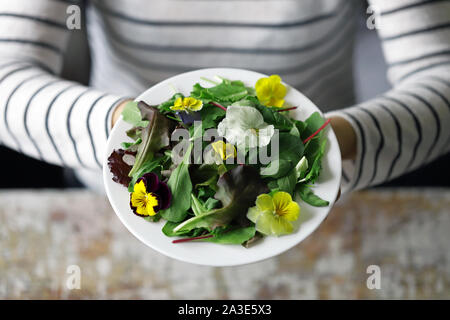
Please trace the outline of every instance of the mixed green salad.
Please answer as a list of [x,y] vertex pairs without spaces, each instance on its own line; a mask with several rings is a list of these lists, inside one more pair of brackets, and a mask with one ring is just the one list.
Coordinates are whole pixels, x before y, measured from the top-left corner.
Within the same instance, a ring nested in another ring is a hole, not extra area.
[[321,163],[327,141],[323,130],[328,124],[317,111],[301,122],[289,116],[289,112],[298,107],[287,105],[284,99],[287,89],[278,75],[258,79],[255,87],[248,87],[242,81],[219,78],[217,82],[209,79],[202,79],[213,83],[213,87],[205,87],[196,82],[188,96],[176,92],[169,100],[157,105],[149,105],[141,101],[128,103],[122,112],[123,120],[134,126],[126,132],[133,142],[122,142],[122,148],[114,150],[108,158],[108,164],[114,181],[127,187],[130,194],[130,207],[133,213],[150,222],[165,220],[162,232],[169,237],[179,237],[174,243],[186,241],[206,241],[224,244],[241,244],[247,247],[264,236],[279,236],[292,233],[301,208],[293,199],[298,195],[305,202],[313,206],[328,206],[329,202],[314,194],[313,186],[321,171]]

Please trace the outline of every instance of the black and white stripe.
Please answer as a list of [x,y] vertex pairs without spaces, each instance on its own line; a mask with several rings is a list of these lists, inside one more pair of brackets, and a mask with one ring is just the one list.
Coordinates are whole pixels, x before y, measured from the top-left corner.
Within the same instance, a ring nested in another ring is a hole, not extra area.
[[3,117],[0,126],[0,143],[49,162],[72,167],[97,170],[101,165],[106,139],[110,132],[112,111],[124,96],[133,96],[151,85],[177,73],[199,68],[224,66],[245,68],[282,76],[284,80],[302,90],[325,111],[348,106],[346,110],[328,113],[346,118],[353,125],[358,141],[357,161],[345,165],[344,190],[359,189],[386,181],[418,167],[449,151],[450,131],[447,125],[450,119],[450,0],[370,0],[371,4],[380,10],[382,27],[379,32],[389,70],[388,77],[395,86],[393,90],[360,105],[350,107],[354,100],[351,63],[354,35],[354,17],[356,1],[338,0],[294,0],[236,1],[172,0],[88,1],[87,18],[92,56],[91,89],[58,78],[69,34],[65,24],[67,6],[83,2],[72,0],[17,0],[0,3],[0,113]]

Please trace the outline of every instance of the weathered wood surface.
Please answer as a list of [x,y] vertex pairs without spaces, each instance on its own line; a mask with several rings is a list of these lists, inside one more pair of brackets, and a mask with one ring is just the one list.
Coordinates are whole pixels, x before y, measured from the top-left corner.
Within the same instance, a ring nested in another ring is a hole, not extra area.
[[[360,192],[341,200],[324,223],[301,244],[276,258],[246,266],[226,268],[201,267],[172,260],[148,248],[132,236],[118,220],[104,197],[84,191],[0,191],[0,298],[77,299],[81,298],[196,299],[315,299],[404,298],[408,299],[427,298],[450,298],[450,190],[439,189],[407,191],[391,190]],[[368,290],[366,283],[367,277],[366,269],[369,265],[379,265],[381,272],[381,289]],[[69,290],[66,285],[68,265],[79,265],[81,272],[81,289]]]

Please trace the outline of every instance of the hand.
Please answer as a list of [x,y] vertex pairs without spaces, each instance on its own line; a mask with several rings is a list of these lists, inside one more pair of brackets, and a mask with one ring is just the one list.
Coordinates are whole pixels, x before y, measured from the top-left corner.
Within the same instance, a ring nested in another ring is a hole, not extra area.
[[356,134],[352,126],[346,119],[339,117],[330,117],[330,123],[336,135],[340,149],[341,153],[342,160],[355,160],[356,156],[357,142]]
[[[339,117],[330,117],[330,123],[336,135],[340,149],[341,153],[342,160],[354,160],[356,156],[356,136],[355,132],[353,128],[349,122],[343,118]],[[340,188],[335,201],[336,202],[338,201],[341,195],[341,190]]]
[[133,101],[130,99],[122,101],[120,104],[118,104],[113,112],[112,117],[112,127],[113,127],[120,117],[121,114],[125,106],[128,102]]

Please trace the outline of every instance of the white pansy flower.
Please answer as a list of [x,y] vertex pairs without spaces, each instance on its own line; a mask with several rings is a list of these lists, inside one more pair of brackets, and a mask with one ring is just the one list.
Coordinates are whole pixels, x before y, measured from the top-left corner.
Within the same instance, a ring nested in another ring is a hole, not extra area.
[[226,117],[218,124],[218,133],[227,139],[231,143],[241,148],[244,144],[250,148],[258,147],[263,147],[269,144],[274,133],[274,126],[265,123],[262,115],[256,108],[245,106],[238,106],[232,105],[227,108]]

